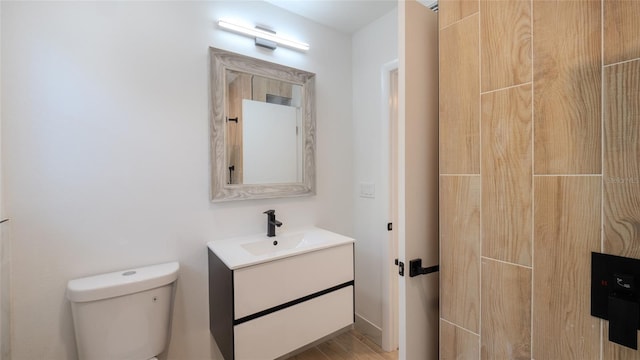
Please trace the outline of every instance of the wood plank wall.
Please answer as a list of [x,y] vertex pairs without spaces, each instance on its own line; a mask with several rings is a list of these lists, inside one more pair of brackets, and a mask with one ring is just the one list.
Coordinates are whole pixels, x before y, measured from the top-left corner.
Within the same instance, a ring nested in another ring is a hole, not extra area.
[[590,252],[595,251],[640,258],[640,20],[640,0],[439,0],[440,103],[440,252],[441,284],[440,359],[640,359],[640,353],[607,341],[608,323],[590,316]]
[[237,72],[227,71],[228,93],[227,92],[226,113],[228,118],[237,118],[237,122],[225,122],[227,150],[226,148],[226,164],[235,166],[232,175],[231,184],[243,184],[243,143],[242,132],[243,126],[242,99],[251,99],[252,93],[251,74]]

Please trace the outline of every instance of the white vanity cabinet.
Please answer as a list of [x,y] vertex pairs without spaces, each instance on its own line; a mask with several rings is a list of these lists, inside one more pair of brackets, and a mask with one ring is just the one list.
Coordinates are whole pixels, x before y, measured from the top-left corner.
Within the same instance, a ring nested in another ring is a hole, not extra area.
[[232,269],[213,251],[209,248],[209,283],[210,329],[225,359],[248,360],[265,360],[277,358],[352,324],[354,320],[354,243],[350,242],[330,247],[301,253],[257,264]]

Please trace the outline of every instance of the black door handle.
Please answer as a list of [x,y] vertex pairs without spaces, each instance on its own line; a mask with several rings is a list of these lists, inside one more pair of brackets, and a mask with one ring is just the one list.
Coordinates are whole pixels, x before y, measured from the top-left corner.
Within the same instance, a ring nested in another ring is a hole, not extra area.
[[420,275],[427,274],[440,271],[439,270],[439,265],[435,265],[430,267],[424,268],[422,266],[422,259],[415,259],[410,261],[409,266],[410,264],[410,271],[409,273],[410,277],[414,277]]

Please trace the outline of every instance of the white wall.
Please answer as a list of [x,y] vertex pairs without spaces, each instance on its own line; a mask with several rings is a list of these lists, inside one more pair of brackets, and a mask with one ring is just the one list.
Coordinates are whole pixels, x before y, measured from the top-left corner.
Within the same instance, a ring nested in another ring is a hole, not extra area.
[[[287,228],[312,223],[353,236],[353,155],[351,116],[351,39],[262,2],[2,2],[2,157],[7,215],[12,218],[9,237],[12,243],[13,360],[76,358],[70,307],[64,296],[67,280],[92,274],[178,259],[181,265],[169,356],[174,359],[218,359],[217,350],[208,329],[207,242],[225,237],[266,231],[263,211],[273,207]],[[215,204],[209,203],[208,46],[214,46],[317,73],[317,197],[254,201]],[[229,15],[264,24],[312,44],[307,54],[278,48],[274,53],[255,48],[252,40],[218,30],[213,21]]]
[[[398,31],[397,10],[394,10],[354,34],[352,41],[353,71],[353,81],[354,147],[355,168],[354,181],[354,199],[355,203],[354,224],[354,232],[358,242],[356,246],[356,311],[359,316],[378,328],[382,327],[382,279],[383,249],[387,246],[388,236],[386,225],[389,220],[387,215],[388,199],[388,173],[383,173],[385,153],[380,144],[390,135],[382,132],[383,127],[382,122],[388,114],[383,114],[382,104],[389,99],[382,94],[382,66],[398,57]],[[375,198],[362,198],[358,196],[360,183],[374,183],[376,194]]]

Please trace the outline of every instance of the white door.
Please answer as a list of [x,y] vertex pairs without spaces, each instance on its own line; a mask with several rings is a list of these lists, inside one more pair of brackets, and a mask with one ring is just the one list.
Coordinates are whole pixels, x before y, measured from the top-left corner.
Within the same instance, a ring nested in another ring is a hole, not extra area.
[[298,177],[298,137],[298,109],[294,107],[251,100],[243,98],[242,105],[243,122],[242,126],[243,148],[243,176],[242,183],[247,184],[277,184],[302,182]]
[[399,84],[398,159],[397,163],[398,185],[398,223],[399,259],[404,265],[404,276],[399,276],[399,358],[409,360],[429,360],[438,358],[439,272],[410,277],[410,261],[421,258],[423,269],[439,265],[438,228],[438,35],[437,14],[414,0],[407,0],[398,2],[399,20]]

